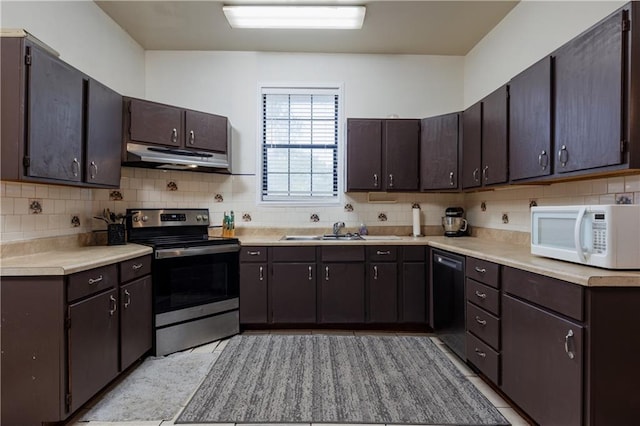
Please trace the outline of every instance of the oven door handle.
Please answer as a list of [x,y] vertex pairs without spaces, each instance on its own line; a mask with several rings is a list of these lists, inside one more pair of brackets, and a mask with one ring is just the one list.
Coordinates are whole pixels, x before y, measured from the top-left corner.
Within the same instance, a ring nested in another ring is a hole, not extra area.
[[163,259],[188,256],[196,256],[214,254],[218,254],[239,252],[240,248],[239,244],[225,244],[223,245],[202,246],[194,247],[185,247],[161,249],[155,250],[155,259]]

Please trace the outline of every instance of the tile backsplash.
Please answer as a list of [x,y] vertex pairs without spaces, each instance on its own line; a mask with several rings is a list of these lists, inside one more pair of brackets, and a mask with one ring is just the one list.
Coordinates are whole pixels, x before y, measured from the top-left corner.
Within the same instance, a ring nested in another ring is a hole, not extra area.
[[119,189],[85,189],[61,186],[5,182],[0,182],[0,229],[3,241],[14,241],[89,232],[93,230],[105,230],[106,224],[93,218],[106,208],[119,213],[129,208],[190,207],[209,208],[214,226],[222,222],[223,213],[233,210],[236,217],[236,226],[246,228],[294,228],[311,227],[329,231],[333,222],[344,221],[348,231],[356,231],[362,222],[371,227],[411,226],[413,202],[421,205],[423,226],[439,226],[446,206],[464,206],[471,226],[512,231],[529,232],[529,208],[533,201],[538,205],[583,204],[613,204],[617,201],[640,203],[640,174],[636,175],[539,186],[519,186],[502,189],[464,194],[392,194],[383,198],[394,202],[371,202],[367,193],[343,194],[342,200],[334,206],[266,206],[257,202],[256,175],[224,175],[132,168],[124,167],[122,173],[121,184]]

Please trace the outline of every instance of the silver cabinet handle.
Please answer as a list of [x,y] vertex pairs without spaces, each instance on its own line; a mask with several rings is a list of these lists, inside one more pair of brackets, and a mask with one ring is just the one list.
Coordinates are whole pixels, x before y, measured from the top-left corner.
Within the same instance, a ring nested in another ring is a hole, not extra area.
[[376,250],[376,255],[389,255],[392,253],[389,251],[382,251],[378,250],[377,252]]
[[98,173],[98,167],[95,161],[91,161],[90,166],[91,173],[90,174],[91,179],[95,179]]
[[481,273],[486,273],[486,269],[484,268],[474,267],[476,268],[474,268],[476,272]]
[[480,292],[476,290],[475,293],[476,296],[482,299],[485,299],[487,297],[486,293],[480,293]]
[[117,303],[116,299],[112,294],[109,299],[110,299],[112,307],[110,308],[109,313],[112,317],[117,310]]
[[393,188],[393,174],[389,174],[389,188]]
[[376,174],[373,175],[374,183],[374,187],[378,188],[378,175]]
[[246,253],[250,256],[258,256],[262,253],[259,251],[249,251]]
[[126,297],[124,304],[124,308],[127,309],[131,302],[131,295],[129,291],[125,289],[124,293]]
[[483,178],[485,182],[488,181],[488,172],[489,166],[485,166],[482,172]]
[[262,281],[264,280],[264,270],[263,266],[260,266],[259,269],[259,280]]
[[310,282],[313,278],[312,270],[312,266],[309,266],[308,269],[308,280],[310,280]]
[[72,173],[74,177],[77,177],[79,173],[80,169],[80,164],[77,158],[73,158],[72,165]]
[[575,355],[574,352],[570,351],[569,348],[569,339],[573,337],[574,335],[573,330],[570,329],[565,337],[564,348],[565,346],[565,352],[566,352],[569,359],[574,359]]
[[193,130],[192,129],[189,133],[189,142],[192,146],[194,144],[195,140],[195,134]]
[[[473,171],[472,175],[475,182],[479,182],[479,169],[477,168]],[[464,183],[463,184],[464,186]]]
[[454,172],[450,172],[449,175],[449,182],[451,186],[454,186],[455,182],[454,184]]
[[327,265],[325,268],[325,280],[328,281],[329,281],[329,268]]
[[136,271],[142,268],[143,266],[142,262],[137,264],[133,264],[132,267],[133,270]]
[[377,266],[374,265],[373,269],[374,273],[374,280],[377,280],[378,278],[378,270]]
[[90,278],[88,279],[88,283],[89,285],[93,285],[98,283],[102,281],[103,281],[103,275],[98,276],[100,277],[94,278],[96,279]]
[[171,137],[171,141],[175,143],[176,141],[177,143],[177,129],[173,127]]
[[543,170],[545,170],[547,168],[548,164],[548,156],[545,150],[542,150],[538,158],[538,162],[542,169]]
[[558,152],[558,159],[560,162],[562,167],[565,167],[568,161],[568,151],[566,145],[562,145],[562,146]]
[[483,326],[487,324],[487,321],[482,319],[478,316],[476,316],[475,319],[478,324],[483,325]]
[[486,353],[482,351],[477,348],[474,349],[474,350],[477,355],[483,358],[487,357],[486,356]]

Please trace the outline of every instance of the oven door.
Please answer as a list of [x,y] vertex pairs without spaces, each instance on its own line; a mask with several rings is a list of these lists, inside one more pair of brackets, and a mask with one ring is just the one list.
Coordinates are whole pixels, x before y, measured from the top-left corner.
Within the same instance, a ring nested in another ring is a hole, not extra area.
[[154,314],[159,314],[239,297],[239,246],[235,244],[205,246],[173,248],[156,250],[153,264]]

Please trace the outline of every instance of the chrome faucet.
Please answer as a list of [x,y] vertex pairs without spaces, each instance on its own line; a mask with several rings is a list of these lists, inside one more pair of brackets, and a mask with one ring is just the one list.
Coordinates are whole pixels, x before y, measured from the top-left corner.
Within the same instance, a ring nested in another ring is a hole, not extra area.
[[333,224],[333,233],[334,235],[338,235],[341,229],[345,227],[345,223],[343,222],[337,222]]

